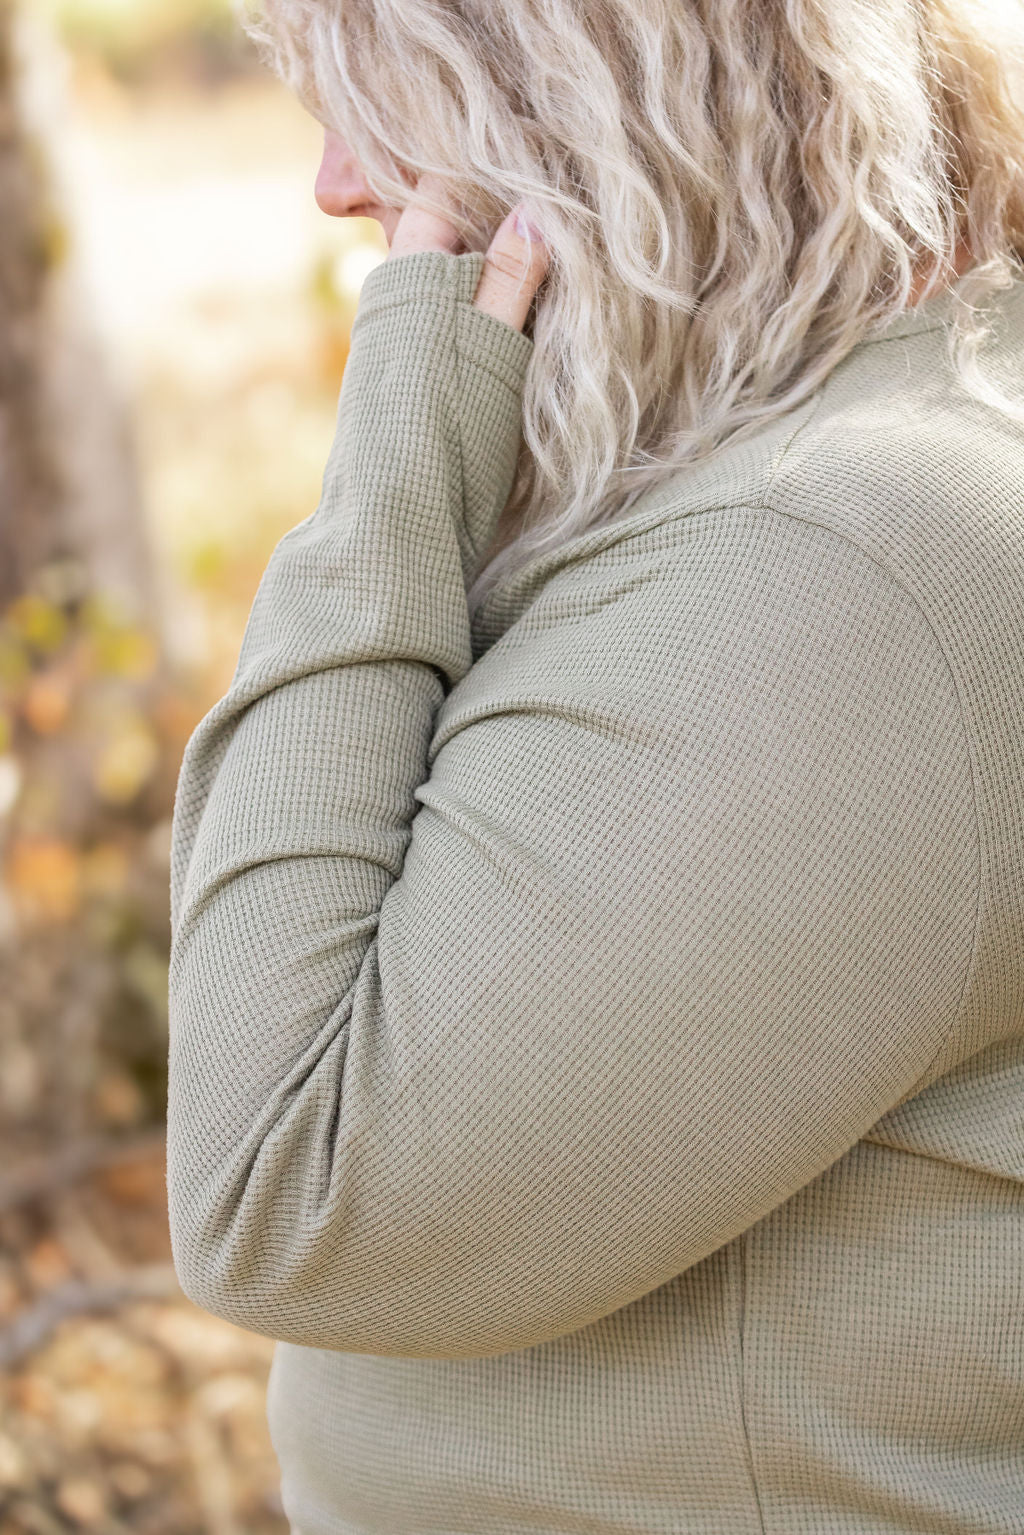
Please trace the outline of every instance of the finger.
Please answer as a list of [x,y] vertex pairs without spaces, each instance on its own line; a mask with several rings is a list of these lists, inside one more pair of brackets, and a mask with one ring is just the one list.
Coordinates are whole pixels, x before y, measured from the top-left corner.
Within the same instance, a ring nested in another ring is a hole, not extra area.
[[528,210],[521,204],[513,208],[497,230],[486,253],[485,263],[473,301],[474,306],[522,331],[535,295],[548,272],[549,255],[539,231],[528,222]]
[[[387,259],[419,251],[441,251],[454,253],[463,247],[459,232],[450,219],[421,206],[409,204],[403,211],[395,228]],[[425,175],[417,182],[416,194],[426,193],[444,206],[450,206],[450,197],[444,184],[435,176]]]

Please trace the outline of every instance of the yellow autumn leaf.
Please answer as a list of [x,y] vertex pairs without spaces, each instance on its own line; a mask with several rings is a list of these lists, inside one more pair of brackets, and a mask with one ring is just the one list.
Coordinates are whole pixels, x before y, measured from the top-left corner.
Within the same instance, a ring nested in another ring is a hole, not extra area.
[[124,628],[109,631],[95,638],[96,653],[100,671],[104,674],[121,677],[134,681],[143,681],[153,674],[157,660],[157,646],[152,636],[141,629]]
[[15,634],[38,650],[48,654],[56,651],[63,642],[67,632],[67,620],[62,610],[33,593],[26,593],[17,599],[8,609],[7,618]]
[[134,681],[144,681],[152,675],[158,661],[158,648],[155,636],[144,627],[135,623],[108,598],[101,595],[94,595],[82,606],[81,625],[92,665],[89,669],[105,676],[118,676]]

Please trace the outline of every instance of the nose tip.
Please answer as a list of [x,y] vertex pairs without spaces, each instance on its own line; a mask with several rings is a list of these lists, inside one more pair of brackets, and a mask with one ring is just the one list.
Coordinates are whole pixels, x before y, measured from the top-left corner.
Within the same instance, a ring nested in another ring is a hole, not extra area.
[[340,179],[322,170],[317,176],[314,188],[314,198],[320,209],[328,215],[339,217],[347,216],[367,203],[367,191],[361,180],[357,182],[354,178]]
[[323,152],[314,187],[315,201],[323,212],[336,217],[348,216],[368,203],[369,195],[363,176],[350,151],[334,134],[326,133]]
[[319,177],[314,188],[314,198],[319,208],[326,214],[337,217],[346,216],[354,199],[346,199],[338,195],[337,190],[329,185],[322,184]]

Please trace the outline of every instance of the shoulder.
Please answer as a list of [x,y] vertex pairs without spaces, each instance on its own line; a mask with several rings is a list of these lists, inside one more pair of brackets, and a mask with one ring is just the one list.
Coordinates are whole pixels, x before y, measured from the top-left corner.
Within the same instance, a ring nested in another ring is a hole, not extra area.
[[963,753],[963,732],[956,689],[929,619],[904,585],[855,541],[812,521],[755,506],[712,507],[638,531],[556,571],[515,621],[487,649],[445,701],[433,750],[472,719],[509,707],[572,707],[581,715],[643,728],[673,751],[762,730],[777,752],[800,754],[809,735],[843,733],[856,756],[868,716],[887,719],[892,732],[933,743],[940,732],[950,753]]
[[[693,654],[695,624],[707,644],[716,633],[735,644],[744,630],[815,634],[822,644],[837,632],[854,633],[885,613],[889,630],[917,631],[923,654],[946,656],[953,667],[984,667],[983,639],[999,644],[1024,589],[1024,428],[970,397],[947,363],[945,331],[931,331],[856,348],[810,400],[702,464],[685,468],[641,498],[626,515],[579,536],[531,565],[496,594],[475,625],[476,655],[496,646],[501,660],[560,654],[565,665],[580,648],[597,668],[597,651],[635,669],[643,652]],[[963,634],[963,601],[970,601],[976,629]]]
[[1019,525],[1024,499],[1024,425],[971,396],[949,361],[946,331],[937,329],[858,348],[835,370],[818,393],[815,406],[792,437],[774,469],[764,503],[781,514],[807,519],[851,539],[914,583],[935,575],[934,550],[955,533],[959,560],[986,562],[1000,525]]
[[[883,564],[895,553],[891,568],[913,583],[925,570],[936,530],[960,528],[970,558],[983,567],[1005,521],[1020,525],[1024,483],[1024,428],[992,407],[972,399],[951,366],[945,329],[939,327],[856,346],[810,398],[719,449],[709,460],[684,465],[640,496],[626,512],[576,536],[512,574],[486,599],[475,627],[478,654],[523,615],[550,582],[574,581],[585,565],[606,572],[634,567],[645,549],[691,548],[697,533],[695,518],[705,527],[728,511],[746,509],[796,518],[858,544]],[[1024,324],[986,352],[985,370],[1013,394],[1024,374]]]

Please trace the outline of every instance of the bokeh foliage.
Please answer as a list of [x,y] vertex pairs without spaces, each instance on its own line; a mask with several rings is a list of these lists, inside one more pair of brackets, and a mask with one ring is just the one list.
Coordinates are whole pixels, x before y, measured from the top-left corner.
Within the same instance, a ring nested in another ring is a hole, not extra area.
[[191,78],[209,83],[256,67],[252,49],[240,31],[231,0],[38,0],[76,55],[90,54],[98,58],[117,80],[141,85],[160,77]]
[[4,941],[16,958],[5,1001],[4,1045],[22,1060],[17,1092],[5,1105],[6,1132],[22,1148],[51,1145],[63,1136],[160,1123],[165,1101],[167,932],[166,909],[167,849],[175,760],[187,735],[194,706],[167,678],[156,632],[88,586],[80,569],[67,561],[42,567],[33,583],[0,614],[0,808],[5,812],[3,845]]

